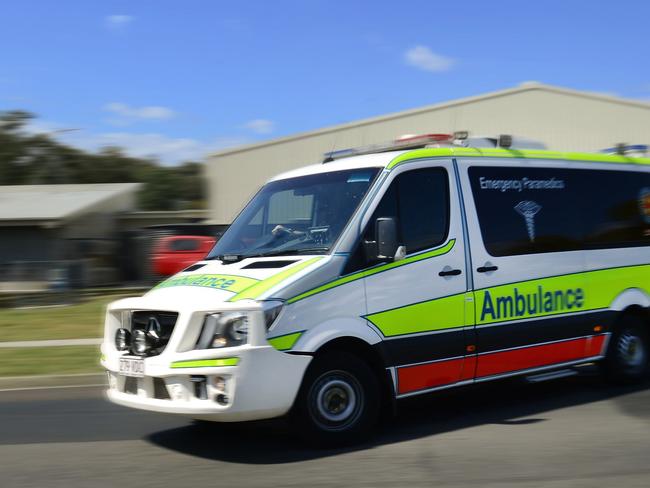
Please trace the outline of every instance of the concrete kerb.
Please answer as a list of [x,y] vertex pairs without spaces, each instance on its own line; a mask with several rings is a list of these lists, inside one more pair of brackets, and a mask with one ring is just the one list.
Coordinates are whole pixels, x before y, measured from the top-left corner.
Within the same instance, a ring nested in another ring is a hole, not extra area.
[[19,341],[0,342],[0,348],[14,348],[45,347],[81,346],[89,346],[100,345],[102,341],[101,337],[92,339],[74,339],[52,340],[41,340]]

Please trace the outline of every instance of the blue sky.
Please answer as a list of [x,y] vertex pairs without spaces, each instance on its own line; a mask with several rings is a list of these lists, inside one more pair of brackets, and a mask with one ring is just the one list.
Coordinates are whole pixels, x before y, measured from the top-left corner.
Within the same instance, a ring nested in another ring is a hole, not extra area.
[[209,151],[510,87],[529,80],[650,101],[650,44],[646,32],[650,1],[506,1],[482,2],[310,0],[297,1],[143,0],[133,1],[17,0],[3,3],[0,19],[0,109],[26,109],[40,116],[31,130],[80,129],[56,135],[62,140],[92,150],[107,144],[123,145],[131,154],[156,156],[169,165],[185,159],[197,159]]

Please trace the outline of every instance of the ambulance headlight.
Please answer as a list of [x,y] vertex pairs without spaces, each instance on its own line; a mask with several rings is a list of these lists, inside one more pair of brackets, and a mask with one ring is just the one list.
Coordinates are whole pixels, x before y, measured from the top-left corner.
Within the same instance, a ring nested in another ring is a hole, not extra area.
[[204,321],[202,331],[196,346],[197,349],[206,349],[239,346],[248,342],[248,317],[246,313],[240,312],[228,312],[226,313],[218,313],[207,315]]
[[124,351],[130,348],[131,340],[131,334],[129,330],[125,328],[121,328],[116,331],[115,338],[115,346],[118,351]]

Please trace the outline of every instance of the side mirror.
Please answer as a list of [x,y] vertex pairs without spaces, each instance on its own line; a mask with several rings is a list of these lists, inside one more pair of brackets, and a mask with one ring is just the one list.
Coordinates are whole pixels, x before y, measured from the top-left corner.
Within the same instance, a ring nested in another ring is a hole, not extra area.
[[376,220],[375,229],[375,233],[377,245],[377,258],[380,260],[393,260],[398,247],[397,236],[397,226],[396,219],[392,217],[381,217]]

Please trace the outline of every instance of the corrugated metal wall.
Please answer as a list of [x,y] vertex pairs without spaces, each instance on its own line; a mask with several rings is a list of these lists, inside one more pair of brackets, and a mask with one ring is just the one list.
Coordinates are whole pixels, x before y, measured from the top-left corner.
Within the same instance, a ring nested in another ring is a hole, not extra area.
[[550,149],[562,151],[597,151],[620,142],[639,143],[650,143],[650,104],[645,105],[604,97],[596,97],[546,86],[533,86],[508,90],[488,96],[475,98],[376,120],[363,121],[329,129],[284,141],[278,140],[256,147],[214,155],[210,158],[207,169],[210,188],[210,219],[217,223],[229,223],[254,192],[269,178],[279,173],[309,164],[320,163],[323,153],[331,150],[389,141],[400,135],[468,130],[475,135],[513,134],[545,142]]

